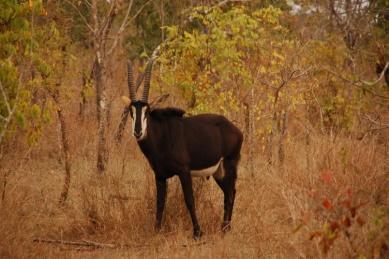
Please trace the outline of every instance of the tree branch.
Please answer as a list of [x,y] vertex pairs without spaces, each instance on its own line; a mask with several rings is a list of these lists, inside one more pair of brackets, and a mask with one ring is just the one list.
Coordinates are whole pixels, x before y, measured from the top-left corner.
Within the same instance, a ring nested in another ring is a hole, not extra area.
[[167,92],[166,94],[164,94],[160,96],[159,96],[150,103],[150,107],[151,109],[155,109],[159,104],[165,101],[166,101],[166,99],[170,96]]
[[[383,77],[383,73],[381,73],[381,75],[379,79],[372,83],[366,84],[366,81],[365,83],[360,80],[356,81],[353,81],[344,77],[341,75],[327,68],[323,68],[323,70],[337,77],[346,82],[363,90],[368,92],[374,96],[380,97],[381,98],[385,100],[389,100],[389,97],[387,96],[382,95],[378,94],[371,90],[365,87],[363,86],[365,85],[358,84],[358,82],[362,82],[364,84],[368,86],[373,86],[379,82],[382,78]],[[386,65],[386,69],[385,69],[381,72],[385,72],[388,67],[388,62]]]
[[81,12],[78,8],[78,7],[73,4],[75,3],[73,3],[69,0],[65,0],[65,2],[69,4],[74,9],[77,11],[80,17],[91,32],[95,33],[95,31],[92,27],[88,22],[84,15]]
[[220,2],[214,6],[211,7],[213,8],[222,7],[222,6],[227,4],[230,3],[234,3],[232,2],[238,3],[236,2],[245,3],[252,1],[250,0],[225,0]]
[[[112,54],[113,51],[116,47],[118,43],[120,35],[121,35],[125,28],[128,21],[129,17],[132,7],[134,0],[131,0],[129,4],[122,22],[118,30],[113,38],[114,41],[113,42],[111,46],[111,47],[107,53],[108,53],[108,55]],[[147,4],[149,2],[148,0]]]
[[139,14],[140,14],[147,4],[148,5],[151,1],[152,0],[148,0],[147,2],[143,4],[135,14],[130,20],[128,20],[124,26],[125,29]]
[[359,81],[366,85],[371,86],[373,86],[380,82],[384,77],[387,70],[388,70],[389,66],[389,62],[386,62],[386,64],[379,77],[376,81],[372,82],[369,82],[361,80]]
[[0,88],[4,101],[5,104],[7,108],[8,113],[12,112],[11,111],[10,105],[8,101],[7,97],[5,93],[5,91],[1,82],[0,83]]
[[129,17],[130,12],[132,8],[133,2],[133,0],[129,3],[129,4],[125,17],[122,22],[115,36],[113,37],[114,41],[108,53],[110,55],[116,47],[118,43],[120,35],[121,35],[126,27],[140,14],[146,5],[150,3],[151,0],[149,0],[139,8],[135,15],[130,18]]
[[43,239],[37,238],[39,239],[34,239],[33,242],[44,243],[59,244],[64,245],[81,246],[85,246],[97,248],[117,248],[118,246],[114,244],[99,243],[97,242],[84,240],[80,241],[69,241],[65,240],[47,239]]
[[99,29],[98,14],[97,6],[97,2],[96,1],[98,0],[92,0],[91,10],[91,14],[93,19],[94,30],[91,30],[95,33],[94,34],[95,39],[97,35],[96,35]]
[[111,2],[110,10],[108,12],[100,29],[101,33],[101,38],[104,42],[111,29],[114,17],[116,16],[115,13],[115,9],[117,1],[115,0]]
[[20,84],[18,84],[15,101],[16,101],[12,108],[10,106],[9,102],[2,84],[0,80],[0,91],[2,92],[3,98],[7,108],[8,113],[7,117],[1,116],[1,117],[5,122],[0,133],[0,143],[1,143],[4,136],[8,127],[9,123],[10,123],[16,109],[16,105],[19,95],[19,90]]

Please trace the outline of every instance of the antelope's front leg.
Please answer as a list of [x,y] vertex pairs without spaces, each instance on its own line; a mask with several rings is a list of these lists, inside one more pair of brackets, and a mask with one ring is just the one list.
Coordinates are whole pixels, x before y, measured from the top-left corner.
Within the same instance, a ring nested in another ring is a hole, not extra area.
[[155,229],[156,231],[160,231],[162,224],[162,218],[165,205],[167,189],[167,180],[165,179],[161,179],[156,177],[155,179],[156,181],[157,199],[156,208],[156,218]]
[[191,176],[189,172],[186,172],[179,175],[179,176],[183,191],[186,205],[188,210],[189,210],[192,221],[193,227],[194,239],[196,240],[200,239],[200,238],[202,234],[197,218],[195,208],[195,204],[193,192],[192,181]]

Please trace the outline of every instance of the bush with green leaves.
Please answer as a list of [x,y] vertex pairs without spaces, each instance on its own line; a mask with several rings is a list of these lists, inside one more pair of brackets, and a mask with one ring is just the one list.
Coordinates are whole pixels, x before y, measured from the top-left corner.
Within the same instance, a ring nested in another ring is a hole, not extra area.
[[[62,75],[61,68],[64,58],[63,47],[66,43],[65,38],[60,34],[54,21],[50,18],[41,1],[15,1],[8,0],[0,2],[0,80],[3,91],[0,98],[0,122],[0,130],[6,137],[14,134],[19,130],[25,133],[30,144],[35,143],[41,134],[43,126],[50,122],[50,113],[53,107],[48,97],[58,86],[56,79],[59,75]],[[8,106],[14,110],[12,118],[8,118],[10,114]]]

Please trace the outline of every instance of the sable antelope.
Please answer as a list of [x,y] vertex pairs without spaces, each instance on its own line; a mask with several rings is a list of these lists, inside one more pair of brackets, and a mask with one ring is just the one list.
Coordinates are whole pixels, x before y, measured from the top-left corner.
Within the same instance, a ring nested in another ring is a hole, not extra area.
[[141,99],[137,101],[131,65],[128,61],[128,85],[130,93],[130,98],[123,96],[122,98],[129,110],[133,122],[132,126],[133,134],[140,148],[154,171],[157,191],[156,218],[155,230],[161,230],[162,217],[165,205],[167,189],[167,179],[176,175],[179,177],[183,191],[186,205],[191,217],[193,228],[194,238],[199,239],[202,233],[196,215],[192,183],[192,176],[212,176],[224,193],[224,217],[221,230],[226,231],[230,229],[230,225],[236,192],[235,187],[237,176],[237,167],[240,157],[240,152],[243,139],[243,135],[239,129],[223,116],[212,114],[205,114],[194,116],[184,117],[184,111],[176,108],[150,109],[148,98],[153,60],[151,59],[147,66],[145,73],[144,91]]

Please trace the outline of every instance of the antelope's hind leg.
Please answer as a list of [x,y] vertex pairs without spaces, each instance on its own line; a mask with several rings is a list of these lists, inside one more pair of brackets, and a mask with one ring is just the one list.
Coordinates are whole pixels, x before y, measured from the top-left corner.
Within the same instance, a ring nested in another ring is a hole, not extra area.
[[237,177],[237,163],[235,160],[231,160],[225,159],[223,162],[224,170],[225,170],[223,178],[214,177],[215,180],[224,193],[224,213],[223,222],[221,227],[223,232],[228,232],[231,228],[230,223],[231,221],[234,203],[236,191],[235,186],[236,181]]

